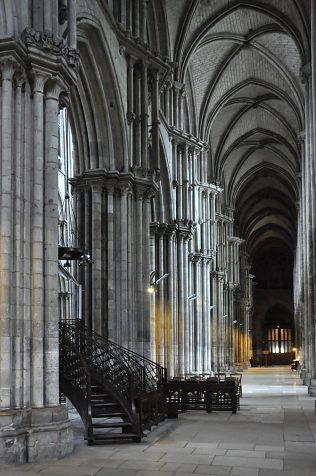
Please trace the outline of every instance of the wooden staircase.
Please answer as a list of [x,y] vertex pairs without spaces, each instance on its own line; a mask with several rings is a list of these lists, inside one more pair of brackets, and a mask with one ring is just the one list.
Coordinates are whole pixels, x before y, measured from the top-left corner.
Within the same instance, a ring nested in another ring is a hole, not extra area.
[[137,442],[141,441],[144,430],[164,419],[164,397],[163,386],[166,379],[166,369],[144,357],[114,343],[106,340],[96,333],[91,331],[79,320],[60,323],[59,339],[60,343],[60,390],[72,403],[80,415],[85,426],[85,437],[89,445],[114,441],[129,440]]

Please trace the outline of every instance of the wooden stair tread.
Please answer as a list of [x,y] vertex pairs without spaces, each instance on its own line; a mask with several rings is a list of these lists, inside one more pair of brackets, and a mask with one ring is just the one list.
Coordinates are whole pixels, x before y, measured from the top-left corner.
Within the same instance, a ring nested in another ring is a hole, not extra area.
[[107,432],[109,433],[97,434],[90,437],[85,437],[85,439],[90,441],[99,442],[111,440],[121,440],[133,438],[141,438],[141,435],[140,435],[136,433],[117,433]]
[[117,428],[126,427],[130,427],[133,425],[129,422],[106,422],[102,423],[92,423],[92,427],[97,429],[98,428]]
[[103,413],[97,414],[97,415],[92,413],[92,418],[98,418],[115,417],[121,417],[126,416],[126,414],[122,412],[115,412],[111,413]]

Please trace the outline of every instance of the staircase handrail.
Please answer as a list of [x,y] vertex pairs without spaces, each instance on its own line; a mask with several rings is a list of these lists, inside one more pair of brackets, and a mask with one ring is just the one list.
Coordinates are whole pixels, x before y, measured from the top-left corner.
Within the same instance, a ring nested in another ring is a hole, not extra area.
[[[89,361],[89,352],[84,351],[88,340],[89,341],[88,350],[94,346],[98,349],[99,353],[103,350],[105,354],[110,355],[118,361],[133,375],[134,381],[134,389],[135,395],[145,392],[156,390],[167,380],[166,369],[153,361],[112,341],[106,339],[96,332],[87,328],[83,321],[77,319],[65,321],[73,330],[73,332],[77,332],[80,337],[77,344],[80,348],[80,352],[86,352],[85,358]],[[86,344],[83,346],[83,341]]]
[[[104,384],[108,383],[113,393],[115,393],[127,411],[131,412],[131,403],[134,398],[134,391],[135,387],[133,375],[122,359],[112,353],[110,349],[101,349],[97,342],[92,340],[90,331],[83,325],[78,323],[78,319],[72,321],[64,321],[60,323],[60,339],[67,339],[72,351],[79,355],[81,360],[85,363],[87,372],[92,376]],[[107,350],[105,353],[103,350]]]
[[111,347],[119,350],[129,360],[136,362],[142,366],[143,370],[143,391],[155,390],[161,386],[167,380],[167,376],[166,369],[155,362],[137,353],[114,342],[109,340],[108,343]]

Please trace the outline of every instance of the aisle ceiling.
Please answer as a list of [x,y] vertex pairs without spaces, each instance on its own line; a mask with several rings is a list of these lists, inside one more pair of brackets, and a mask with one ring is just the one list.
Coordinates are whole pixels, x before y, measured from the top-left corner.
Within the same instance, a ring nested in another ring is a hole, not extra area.
[[309,59],[307,27],[304,18],[304,2],[292,0],[237,1],[229,0],[175,0],[166,2],[167,16],[169,24],[171,49],[177,66],[177,80],[186,84],[186,96],[193,106],[191,124],[195,124],[193,133],[207,141],[210,148],[210,179],[218,182],[224,187],[227,206],[235,209],[236,234],[246,239],[248,250],[251,256],[265,252],[267,246],[292,252],[295,247],[298,192],[301,163],[301,140],[304,136],[304,102],[305,86],[303,72],[308,73],[306,65]]

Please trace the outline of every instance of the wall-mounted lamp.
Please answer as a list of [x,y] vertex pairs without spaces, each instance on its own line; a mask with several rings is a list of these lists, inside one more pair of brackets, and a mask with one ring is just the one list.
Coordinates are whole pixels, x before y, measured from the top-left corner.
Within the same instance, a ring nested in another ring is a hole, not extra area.
[[223,319],[228,317],[227,314],[225,315],[223,315],[222,318]]
[[155,271],[152,271],[150,274],[150,285],[147,289],[147,292],[151,294],[155,293],[156,292],[156,288],[158,284],[169,276],[169,273],[165,273],[164,275],[160,277],[156,280],[154,279],[155,277]]
[[236,324],[237,322],[237,320],[233,320],[233,324]]
[[156,285],[160,283],[162,280],[166,279],[169,275],[169,273],[165,273],[165,274],[156,280],[154,284]]
[[188,298],[188,301],[192,301],[197,299],[200,297],[194,293],[195,294],[193,294],[189,296],[188,296],[187,300]]
[[210,305],[209,310],[211,310],[215,307],[217,306],[215,305]]
[[88,252],[84,252],[80,257],[79,267],[80,266],[88,266],[86,265],[94,263],[94,258],[93,260]]

